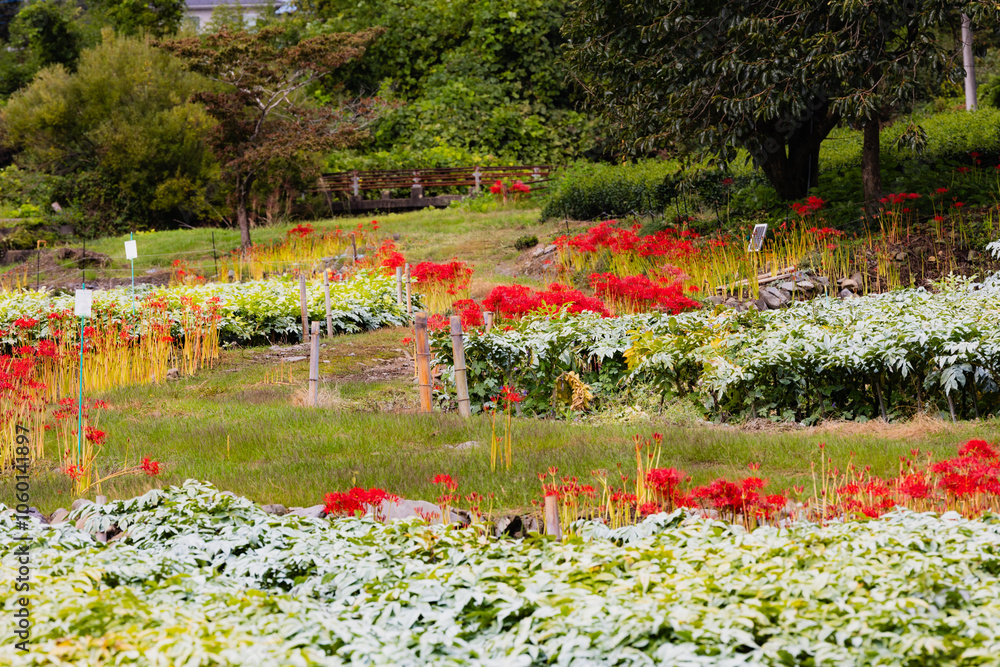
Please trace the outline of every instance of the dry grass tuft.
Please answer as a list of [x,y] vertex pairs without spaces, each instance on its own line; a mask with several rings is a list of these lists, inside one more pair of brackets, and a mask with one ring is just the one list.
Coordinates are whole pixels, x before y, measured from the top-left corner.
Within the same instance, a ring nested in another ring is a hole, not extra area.
[[[317,399],[317,407],[323,408],[345,410],[357,410],[360,406],[354,401],[341,397],[340,386],[336,386],[332,389],[328,389],[323,387],[319,388]],[[307,402],[308,398],[308,387],[303,387],[298,389],[292,394],[291,401],[292,405],[299,407],[309,407]]]
[[850,421],[827,421],[813,428],[816,433],[834,433],[841,435],[872,436],[887,439],[895,439],[899,440],[918,439],[951,431],[955,429],[953,425],[941,419],[922,413],[917,415],[911,420],[904,422],[887,423],[880,419],[861,423]]

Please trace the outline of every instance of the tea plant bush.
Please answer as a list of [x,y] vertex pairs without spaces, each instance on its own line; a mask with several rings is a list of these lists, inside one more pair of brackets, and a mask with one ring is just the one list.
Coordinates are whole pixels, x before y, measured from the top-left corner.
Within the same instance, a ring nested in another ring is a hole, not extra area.
[[[717,309],[666,315],[648,313],[607,319],[591,314],[533,317],[491,333],[469,332],[465,346],[472,403],[490,408],[502,385],[514,385],[528,392],[523,407],[533,412],[550,411],[554,383],[564,372],[577,372],[598,398],[650,383],[664,396],[696,396],[709,413],[721,418],[758,416],[810,422],[823,418],[864,419],[912,414],[919,410],[941,409],[958,417],[984,416],[1000,412],[1000,274],[979,283],[957,280],[943,284],[937,294],[920,288],[846,300],[823,298],[772,311]],[[432,342],[438,363],[451,366],[450,342],[440,333]]]
[[[875,520],[758,528],[754,530],[676,513],[655,515],[637,525],[613,531],[598,523],[579,523],[580,536],[560,543],[538,535],[521,540],[491,538],[477,528],[429,527],[415,520],[384,525],[367,518],[330,520],[270,516],[245,499],[223,495],[206,483],[193,482],[99,507],[79,531],[71,521],[52,528],[18,526],[10,510],[0,506],[0,581],[12,589],[19,568],[16,551],[23,543],[30,551],[33,569],[32,635],[25,654],[15,650],[14,623],[0,624],[0,662],[13,665],[69,664],[442,665],[519,665],[548,664],[717,666],[811,664],[889,665],[906,655],[911,664],[960,665],[989,662],[1000,642],[1000,520],[993,514],[972,521],[953,514],[896,512]],[[98,544],[88,533],[113,523],[127,531],[124,539]],[[17,597],[8,594],[0,603],[3,614],[13,614]]]

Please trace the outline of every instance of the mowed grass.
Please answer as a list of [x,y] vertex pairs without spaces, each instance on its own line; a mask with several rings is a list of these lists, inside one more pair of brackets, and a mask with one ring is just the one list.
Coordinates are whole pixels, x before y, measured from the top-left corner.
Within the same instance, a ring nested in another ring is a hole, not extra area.
[[[148,456],[165,464],[158,479],[139,475],[121,477],[104,484],[101,491],[111,499],[136,496],[156,486],[179,484],[192,477],[263,503],[305,506],[321,503],[326,492],[377,486],[404,497],[434,500],[440,492],[430,481],[438,473],[448,473],[458,480],[462,493],[494,494],[494,513],[529,510],[541,496],[537,475],[554,466],[562,474],[590,482],[592,470],[607,470],[615,480],[620,472],[635,478],[633,437],[659,431],[664,435],[662,466],[678,467],[691,475],[695,484],[717,477],[747,475],[749,463],[761,463],[760,475],[769,478],[775,491],[802,484],[811,493],[810,463],[818,460],[818,444],[844,464],[853,453],[857,462],[885,475],[896,471],[899,456],[914,448],[950,456],[958,443],[969,437],[996,438],[996,422],[951,425],[939,422],[884,427],[846,426],[806,429],[752,431],[712,426],[683,428],[655,422],[599,426],[527,418],[513,419],[514,461],[511,470],[490,471],[491,420],[482,415],[467,421],[452,413],[419,414],[416,409],[417,397],[409,362],[399,348],[404,329],[341,336],[324,342],[321,368],[324,406],[315,409],[300,405],[307,379],[307,362],[281,363],[268,348],[226,351],[217,367],[179,381],[119,390],[102,395],[111,405],[98,425],[110,435],[97,465],[104,474]],[[47,513],[73,502],[70,480],[59,471],[54,450],[32,478],[31,503]],[[3,499],[13,499],[13,479],[3,476]],[[472,440],[480,444],[460,451],[453,447]]]
[[[520,236],[537,236],[542,245],[569,231],[575,233],[588,225],[561,221],[539,222],[540,210],[535,207],[479,213],[456,209],[427,209],[410,212],[334,218],[311,222],[319,233],[340,227],[348,230],[377,219],[380,225],[379,236],[383,238],[399,237],[394,241],[412,265],[425,260],[439,262],[459,259],[475,266],[472,289],[474,297],[481,298],[495,285],[516,281],[536,287],[542,286],[547,280],[519,275],[514,264],[521,254],[513,245]],[[240,239],[238,230],[226,228],[199,228],[195,229],[137,233],[136,238],[139,255],[134,265],[139,279],[145,271],[167,269],[175,259],[185,260],[192,271],[208,276],[215,275],[212,237],[214,232],[216,255],[222,256],[238,249]],[[126,277],[131,267],[124,257],[124,243],[130,237],[126,234],[87,242],[87,249],[110,256],[112,264],[105,269],[87,269],[87,280],[102,277]],[[297,222],[252,229],[252,238],[255,243],[270,243],[282,240]]]

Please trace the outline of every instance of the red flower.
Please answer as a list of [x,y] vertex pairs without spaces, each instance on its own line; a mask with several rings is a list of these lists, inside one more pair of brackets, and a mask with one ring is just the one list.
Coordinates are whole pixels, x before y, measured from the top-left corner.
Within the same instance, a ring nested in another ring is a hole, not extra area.
[[88,425],[84,428],[85,438],[92,443],[99,446],[103,444],[106,437],[106,433]]
[[451,475],[445,474],[438,474],[433,478],[432,483],[442,485],[449,490],[454,490],[458,488],[458,483],[452,479]]
[[157,461],[152,461],[147,457],[145,457],[142,462],[141,466],[143,471],[149,476],[156,476],[160,474],[161,470],[161,464]]
[[501,180],[497,180],[490,188],[490,192],[494,194],[499,194],[503,192],[503,185]]
[[508,407],[523,400],[523,396],[514,388],[506,385],[502,387],[501,394],[502,399]]

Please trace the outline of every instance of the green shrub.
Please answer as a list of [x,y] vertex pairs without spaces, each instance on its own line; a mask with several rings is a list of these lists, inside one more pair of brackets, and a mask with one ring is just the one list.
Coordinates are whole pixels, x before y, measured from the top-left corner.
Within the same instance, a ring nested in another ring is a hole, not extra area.
[[536,246],[539,242],[537,236],[533,235],[524,235],[515,240],[514,246],[519,252]]
[[675,161],[650,160],[634,164],[614,165],[587,163],[578,163],[558,173],[544,197],[542,219],[561,218],[587,220],[654,213],[661,213],[678,194],[680,164]]

